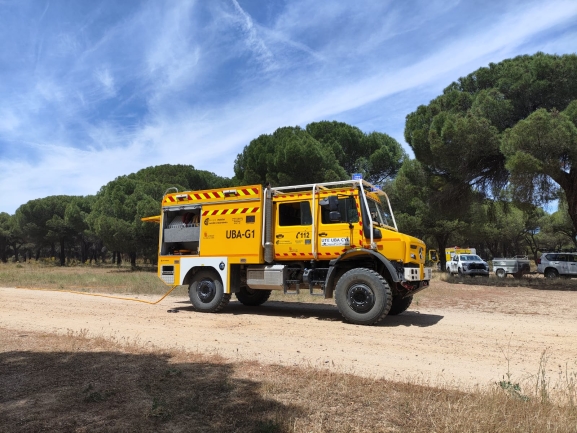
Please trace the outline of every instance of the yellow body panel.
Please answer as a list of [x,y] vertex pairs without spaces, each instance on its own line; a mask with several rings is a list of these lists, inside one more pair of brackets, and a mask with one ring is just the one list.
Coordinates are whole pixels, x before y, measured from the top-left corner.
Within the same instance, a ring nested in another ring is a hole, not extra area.
[[[164,282],[168,285],[176,285],[180,280],[180,258],[176,256],[160,256],[158,263],[158,277]],[[163,270],[165,270],[167,266],[173,266],[173,272],[172,277],[168,274],[163,274]]]
[[235,201],[233,202],[252,200],[261,200],[262,196],[262,188],[258,185],[224,188],[210,190],[178,192],[165,195],[162,202],[162,207],[178,207],[184,205],[191,205]]
[[230,264],[240,263],[253,264],[263,262],[262,241],[262,188],[257,185],[232,188],[224,188],[200,191],[178,192],[165,195],[162,202],[163,211],[160,217],[161,229],[159,252],[159,263],[165,258],[169,260],[175,255],[187,257],[227,257]]
[[229,203],[209,205],[204,206],[200,223],[200,256],[227,256],[231,263],[259,263],[263,261],[261,244],[262,240],[262,206],[260,202],[245,202],[239,203],[229,202]]

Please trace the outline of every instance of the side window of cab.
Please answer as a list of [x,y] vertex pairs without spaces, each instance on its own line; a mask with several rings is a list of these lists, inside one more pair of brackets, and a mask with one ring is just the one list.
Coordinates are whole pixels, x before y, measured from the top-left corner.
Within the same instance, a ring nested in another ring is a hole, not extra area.
[[312,217],[310,205],[309,201],[304,201],[300,202],[280,203],[278,207],[278,222],[279,226],[297,226],[312,225]]
[[[321,202],[321,221],[323,224],[340,223],[358,223],[359,219],[359,215],[354,197],[343,197],[338,199],[336,206],[336,211],[340,215],[339,219],[331,218],[331,212],[330,205]],[[332,216],[336,215],[333,210]]]

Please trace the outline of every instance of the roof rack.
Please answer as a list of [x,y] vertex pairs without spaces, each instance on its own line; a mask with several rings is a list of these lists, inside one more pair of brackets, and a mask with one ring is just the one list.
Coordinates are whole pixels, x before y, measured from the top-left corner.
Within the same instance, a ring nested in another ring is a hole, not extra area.
[[[313,194],[318,190],[328,190],[346,187],[360,188],[360,189],[364,196],[365,191],[373,193],[380,197],[385,199],[388,206],[389,211],[395,230],[399,231],[396,222],[388,196],[382,189],[362,179],[353,179],[349,180],[319,183],[313,184],[307,184],[291,186],[275,187],[270,187],[273,192],[277,191],[288,192],[292,191],[297,192],[312,190]],[[365,203],[369,217],[370,226],[372,226],[372,218],[368,209],[368,203]],[[371,231],[371,244],[373,244],[372,233]]]

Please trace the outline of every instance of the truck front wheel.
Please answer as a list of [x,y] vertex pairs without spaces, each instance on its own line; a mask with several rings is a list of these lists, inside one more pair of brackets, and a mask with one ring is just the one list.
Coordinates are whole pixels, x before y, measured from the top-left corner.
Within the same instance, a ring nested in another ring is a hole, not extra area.
[[335,290],[335,298],[337,306],[340,312],[345,319],[352,323],[362,325],[372,325],[377,323],[383,319],[389,312],[392,302],[392,295],[390,287],[383,277],[370,269],[362,268],[348,270],[338,281]]
[[194,309],[203,312],[217,312],[226,306],[230,299],[231,295],[224,293],[223,285],[219,275],[214,270],[202,270],[193,276],[192,282],[189,287],[189,297]]
[[251,289],[243,285],[235,295],[239,302],[246,306],[258,306],[262,304],[267,301],[271,294],[271,290],[259,290]]
[[496,276],[499,278],[505,278],[507,275],[504,269],[500,268],[496,270]]
[[388,314],[391,315],[397,315],[402,313],[408,309],[412,302],[414,296],[408,296],[403,298],[399,296],[394,296],[392,302],[392,304]]

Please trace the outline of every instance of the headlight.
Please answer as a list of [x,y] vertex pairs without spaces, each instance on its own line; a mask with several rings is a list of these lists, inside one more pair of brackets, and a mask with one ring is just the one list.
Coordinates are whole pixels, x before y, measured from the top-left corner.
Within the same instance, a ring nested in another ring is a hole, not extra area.
[[463,270],[467,270],[467,264],[463,264],[462,266]]

